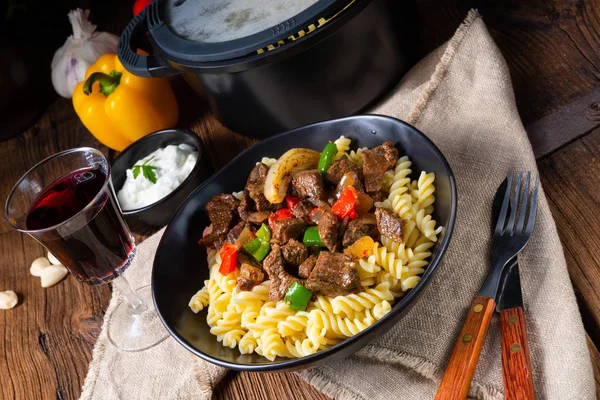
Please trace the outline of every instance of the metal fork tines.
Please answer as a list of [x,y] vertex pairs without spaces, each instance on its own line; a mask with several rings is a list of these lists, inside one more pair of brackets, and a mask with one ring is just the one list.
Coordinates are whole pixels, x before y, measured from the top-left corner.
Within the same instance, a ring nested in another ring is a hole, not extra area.
[[[539,183],[539,176],[530,172],[512,172],[508,177],[508,181],[497,223],[492,237],[491,252],[491,269],[479,293],[480,296],[495,298],[503,270],[507,263],[525,247],[534,229],[537,207],[537,202]],[[536,175],[531,195],[530,193],[532,175]],[[512,206],[509,214],[509,202]]]

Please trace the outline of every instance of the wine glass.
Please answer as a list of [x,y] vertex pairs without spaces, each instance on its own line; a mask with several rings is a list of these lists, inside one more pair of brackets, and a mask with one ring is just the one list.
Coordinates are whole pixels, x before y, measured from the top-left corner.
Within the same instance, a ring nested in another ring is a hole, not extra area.
[[117,307],[111,317],[111,322],[108,326],[108,338],[118,348],[125,351],[140,351],[156,345],[168,336],[157,315],[152,301],[150,285],[134,291],[123,275],[135,257],[136,249],[134,240],[121,214],[110,178],[110,164],[101,152],[92,148],[83,147],[64,151],[51,156],[40,162],[24,174],[11,191],[5,204],[5,216],[14,229],[28,234],[44,246],[81,282],[96,286],[110,282],[117,287],[123,300]]

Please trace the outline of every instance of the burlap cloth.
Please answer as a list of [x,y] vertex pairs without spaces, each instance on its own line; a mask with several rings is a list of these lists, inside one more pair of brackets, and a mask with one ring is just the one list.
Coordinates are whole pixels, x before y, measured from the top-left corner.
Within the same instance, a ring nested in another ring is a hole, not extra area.
[[[433,140],[446,156],[456,175],[459,196],[457,221],[450,247],[440,268],[416,304],[399,323],[376,342],[342,361],[298,373],[302,378],[331,397],[345,399],[427,399],[433,397],[471,300],[481,285],[489,268],[487,257],[490,240],[491,201],[498,185],[510,170],[535,170],[536,166],[531,147],[517,112],[507,66],[478,13],[472,11],[450,41],[421,62],[406,76],[392,95],[373,111],[403,119],[416,126]],[[585,335],[557,233],[545,196],[541,193],[536,231],[520,258],[524,301],[535,388],[539,399],[595,399],[595,387]],[[208,398],[226,370],[207,363],[194,356],[170,338],[150,350],[137,353],[120,352],[109,343],[104,327],[95,348],[90,369],[83,388],[82,399],[157,399]],[[494,316],[470,390],[470,396],[479,399],[503,398],[501,367],[499,319]],[[126,274],[135,287],[149,284],[153,257],[162,231],[140,244],[135,261]],[[110,319],[118,297],[113,294],[104,322]]]

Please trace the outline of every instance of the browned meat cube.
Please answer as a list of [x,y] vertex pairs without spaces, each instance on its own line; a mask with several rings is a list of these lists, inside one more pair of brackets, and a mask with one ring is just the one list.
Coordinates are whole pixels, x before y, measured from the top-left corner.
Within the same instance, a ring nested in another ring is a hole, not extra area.
[[402,218],[396,215],[392,212],[388,210],[381,208],[376,208],[375,213],[377,221],[377,227],[383,236],[384,235],[395,242],[402,243],[403,241],[404,234],[403,234],[405,222]]
[[297,267],[305,261],[308,257],[308,249],[300,242],[292,238],[286,245],[281,247],[282,254],[285,261],[292,266]]
[[297,239],[301,239],[305,229],[306,225],[302,220],[295,218],[289,218],[287,219],[276,220],[274,223],[272,235],[273,239],[278,240],[282,244],[286,243],[293,238]]
[[269,201],[265,198],[264,193],[264,184],[250,184],[250,183],[246,185],[245,192],[247,192],[250,198],[253,200],[256,210],[261,211],[268,210],[271,205]]
[[244,190],[243,193],[242,198],[237,209],[239,215],[242,220],[246,220],[248,217],[253,211],[254,202],[250,197],[248,191]]
[[269,300],[276,301],[283,299],[288,289],[293,282],[299,280],[287,273],[284,267],[284,260],[281,251],[280,246],[274,245],[270,253],[263,261],[263,267],[268,275],[270,281]]
[[307,223],[311,223],[311,219],[309,215],[311,211],[315,208],[315,205],[308,200],[303,199],[291,209],[291,213],[295,217],[304,221]]
[[268,173],[269,169],[264,163],[260,162],[254,167],[250,173],[248,178],[247,183],[252,184],[264,184]]
[[264,195],[264,185],[269,169],[264,163],[258,163],[251,171],[244,191],[251,199],[255,209],[259,211],[266,210],[270,207],[270,204]]
[[387,198],[387,194],[382,190],[380,190],[375,192],[369,193],[369,195],[373,200],[373,202],[382,202]]
[[362,153],[363,165],[363,172],[366,189],[368,193],[379,191],[382,186],[385,171],[392,169],[395,165],[398,158],[398,150],[393,147],[392,143],[388,141],[381,145],[372,149],[363,151]]
[[341,253],[332,253],[325,251],[321,251],[318,258],[315,266],[306,282],[306,287],[315,292],[318,292],[327,296],[334,297],[358,292],[362,290],[357,265],[353,262],[351,258]]
[[227,233],[226,240],[228,242],[234,244],[242,231],[246,225],[246,223],[242,220],[237,224]]
[[356,173],[360,180],[363,181],[363,176],[361,168],[355,164],[346,157],[341,157],[333,162],[327,171],[325,176],[325,180],[333,185],[337,185],[340,181],[342,177],[345,173],[352,172]]
[[237,280],[236,288],[240,291],[250,291],[253,287],[258,285],[264,281],[265,276],[262,270],[255,266],[249,264],[243,263],[240,268],[240,274]]
[[321,240],[330,251],[334,251],[337,245],[338,241],[338,233],[339,223],[337,218],[333,212],[329,211],[325,211],[319,221],[318,226],[318,230]]
[[360,218],[350,221],[347,228],[344,233],[342,244],[345,247],[352,245],[355,241],[364,236],[369,236],[375,240],[378,240],[379,236],[379,232],[375,224],[367,224]]
[[207,210],[212,226],[212,230],[201,241],[207,246],[211,246],[218,241],[222,241],[236,218],[236,210],[239,204],[238,200],[234,198],[231,194],[224,194],[213,197],[206,205],[205,208]]
[[293,177],[292,184],[298,194],[299,197],[304,198],[309,198],[312,200],[325,201],[326,199],[324,185],[321,173],[317,170],[308,170],[296,173]]
[[317,255],[312,255],[306,259],[299,267],[299,276],[306,279],[309,277],[317,261]]

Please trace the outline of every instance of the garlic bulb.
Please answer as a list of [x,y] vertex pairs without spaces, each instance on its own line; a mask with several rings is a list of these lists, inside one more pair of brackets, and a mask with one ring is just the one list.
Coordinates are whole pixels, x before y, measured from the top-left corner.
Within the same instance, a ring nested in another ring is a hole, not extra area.
[[119,40],[118,36],[105,32],[95,32],[96,26],[90,23],[88,19],[89,10],[76,9],[69,12],[68,16],[73,29],[73,35],[68,37],[63,46],[57,50],[51,63],[52,74],[51,72],[52,83],[57,93],[63,97],[67,98],[71,98],[75,87],[78,83],[84,80],[86,71],[90,65],[94,63],[101,55],[108,53],[116,53],[117,46]]

